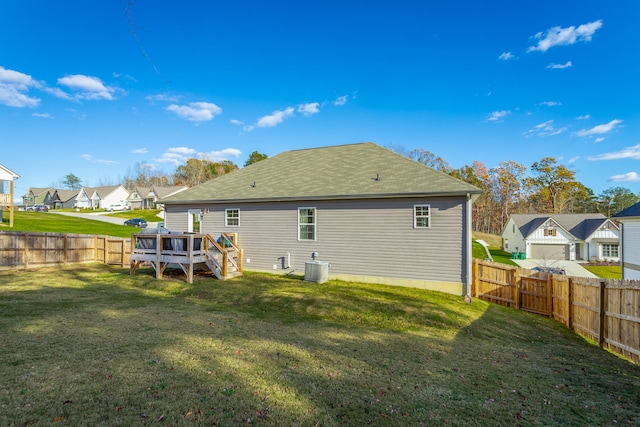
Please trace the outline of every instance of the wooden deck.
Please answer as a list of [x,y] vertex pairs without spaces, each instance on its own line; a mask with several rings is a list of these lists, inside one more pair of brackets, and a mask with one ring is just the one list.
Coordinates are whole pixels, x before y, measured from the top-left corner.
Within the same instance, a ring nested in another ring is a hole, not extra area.
[[166,269],[171,265],[177,266],[186,274],[188,284],[193,282],[194,270],[199,269],[209,269],[218,279],[225,280],[242,274],[242,250],[237,245],[237,234],[222,234],[219,239],[215,239],[212,235],[187,233],[183,234],[148,234],[140,233],[132,235],[131,244],[131,261],[130,274],[134,274],[139,267],[145,263],[150,263],[156,272],[156,278],[161,279]]

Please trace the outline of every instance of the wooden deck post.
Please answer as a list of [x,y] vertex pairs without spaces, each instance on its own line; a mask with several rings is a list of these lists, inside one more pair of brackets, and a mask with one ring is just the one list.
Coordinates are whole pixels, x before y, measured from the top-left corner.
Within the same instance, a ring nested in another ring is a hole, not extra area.
[[156,276],[157,280],[162,278],[163,271],[161,263],[162,245],[162,239],[161,234],[157,234],[156,237],[156,262],[155,260],[156,268]]

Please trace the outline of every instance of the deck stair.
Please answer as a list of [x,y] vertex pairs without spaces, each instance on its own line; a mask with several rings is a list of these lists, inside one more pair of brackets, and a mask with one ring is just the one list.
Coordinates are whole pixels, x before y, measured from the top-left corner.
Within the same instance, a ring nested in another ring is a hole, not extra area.
[[243,259],[242,249],[236,245],[237,239],[237,234],[230,234],[222,233],[218,239],[215,239],[213,235],[209,234],[206,235],[206,251],[207,259],[205,264],[219,280],[225,280],[242,275],[242,257]]

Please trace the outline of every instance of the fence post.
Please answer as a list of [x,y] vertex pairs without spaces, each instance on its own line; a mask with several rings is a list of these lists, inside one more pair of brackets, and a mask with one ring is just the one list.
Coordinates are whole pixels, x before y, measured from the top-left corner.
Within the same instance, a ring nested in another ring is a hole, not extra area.
[[68,243],[67,234],[64,234],[63,237],[63,265],[65,265],[65,267],[68,263]]
[[28,264],[29,250],[28,251],[29,245],[29,236],[28,232],[23,234],[24,238],[24,249],[23,253],[24,261],[24,269],[28,268]]
[[512,270],[511,276],[511,281],[513,286],[514,294],[512,297],[514,304],[515,308],[519,310],[521,308],[520,295],[520,277],[519,272],[517,268],[516,268]]
[[568,286],[567,305],[568,303],[567,312],[567,317],[568,317],[567,321],[568,325],[567,325],[569,329],[573,329],[573,319],[574,315],[573,302],[573,281],[570,275],[568,278]]
[[553,318],[553,293],[553,286],[554,278],[553,280],[554,275],[552,274],[548,274],[547,281],[547,309],[549,317]]
[[605,342],[606,322],[606,283],[604,280],[600,282],[600,286],[599,317],[600,317],[598,343],[601,348],[603,347]]
[[478,261],[477,259],[473,259],[472,270],[472,280],[471,293],[473,298],[477,297],[478,291],[477,287],[478,279]]

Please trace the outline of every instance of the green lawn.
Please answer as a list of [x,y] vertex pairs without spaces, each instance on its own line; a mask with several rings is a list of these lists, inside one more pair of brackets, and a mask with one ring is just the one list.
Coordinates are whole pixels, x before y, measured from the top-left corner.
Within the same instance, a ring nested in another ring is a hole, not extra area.
[[61,215],[49,212],[36,212],[14,211],[14,227],[9,229],[9,212],[5,209],[3,212],[3,222],[0,226],[0,230],[13,231],[46,232],[77,234],[86,234],[103,235],[128,238],[133,233],[140,230],[122,225],[111,224],[106,222],[73,217]]
[[294,277],[252,274],[224,282],[201,276],[191,285],[184,283],[182,274],[167,273],[168,279],[158,282],[147,269],[130,276],[128,270],[97,265],[82,265],[59,270],[5,271],[0,276],[0,379],[0,425],[157,425],[168,426],[205,425],[232,426],[248,424],[289,426],[372,425],[395,426],[418,425],[638,425],[640,421],[640,367],[600,349],[553,320],[475,300],[467,305],[458,296],[401,287],[331,281],[324,284],[308,283]]
[[[494,262],[501,263],[514,266],[517,266],[517,264],[511,260],[511,253],[503,251],[496,247],[489,246],[489,251],[492,257]],[[473,240],[472,249],[472,254],[473,258],[481,259],[483,260],[487,258],[486,253],[484,249],[480,244]]]
[[622,279],[622,268],[620,265],[602,266],[591,266],[587,264],[583,264],[583,267],[597,276],[601,278],[610,279]]

